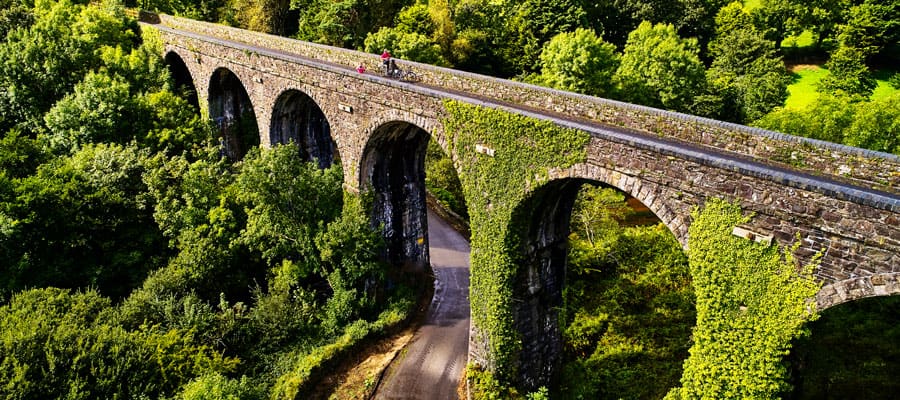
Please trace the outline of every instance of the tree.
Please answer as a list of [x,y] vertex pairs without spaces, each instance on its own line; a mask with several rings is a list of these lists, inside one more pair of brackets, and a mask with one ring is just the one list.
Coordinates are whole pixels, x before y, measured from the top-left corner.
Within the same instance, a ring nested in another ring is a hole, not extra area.
[[613,45],[605,42],[592,31],[579,27],[574,33],[561,33],[554,37],[545,45],[540,57],[541,72],[540,79],[541,83],[555,88],[598,96],[609,96],[613,90],[612,77],[618,65],[618,56]]
[[510,47],[504,49],[504,57],[520,72],[532,72],[538,70],[537,58],[544,44],[557,34],[564,32],[571,32],[578,28],[588,26],[584,10],[580,2],[575,0],[526,0],[522,2],[506,2],[508,9],[507,31],[511,36],[511,40],[505,43]]
[[866,103],[857,103],[855,117],[844,135],[844,143],[848,145],[900,155],[900,93]]
[[862,98],[868,98],[876,87],[876,83],[865,63],[866,55],[864,49],[848,46],[840,46],[831,56],[825,66],[830,73],[821,80],[817,89],[820,93],[833,94],[841,92]]
[[[90,72],[83,81],[77,84],[73,93],[66,96],[50,109],[45,116],[45,122],[50,131],[49,138],[51,149],[65,153],[76,150],[83,145],[98,142],[120,142],[135,138],[129,136],[138,128],[133,125],[138,119],[137,103],[131,95],[129,84],[122,79]],[[127,133],[126,137],[117,137],[121,132]]]
[[420,33],[403,31],[398,28],[381,28],[378,32],[368,35],[365,40],[365,51],[372,53],[381,53],[382,49],[390,49],[393,56],[402,59],[438,65],[445,65],[446,63],[441,55],[441,50],[437,43]]
[[13,191],[0,204],[4,225],[0,239],[4,269],[0,273],[2,289],[12,291],[27,287],[53,286],[75,288],[90,286],[100,288],[106,294],[117,297],[123,296],[142,281],[149,271],[159,267],[167,253],[163,238],[152,221],[152,215],[143,198],[146,188],[141,179],[145,154],[136,148],[108,145],[87,145],[69,157],[63,157],[38,167],[36,174],[10,182]]
[[756,121],[752,124],[763,128],[775,130],[790,134],[837,143],[843,143],[844,133],[854,120],[854,109],[851,98],[845,95],[822,95],[810,106],[802,110],[778,109]]
[[840,28],[838,39],[840,47],[851,47],[859,49],[866,56],[866,61],[879,60],[883,62],[896,62],[899,58],[896,53],[900,46],[900,3],[892,0],[865,0],[861,3],[852,7],[847,11],[846,22]]
[[823,94],[813,104],[802,110],[779,109],[756,121],[754,125],[767,129],[777,130],[785,133],[891,153],[900,154],[900,139],[897,134],[900,123],[900,96],[896,95],[872,101],[864,101],[859,98],[842,93],[834,95]]
[[225,357],[208,346],[195,342],[196,332],[186,329],[174,329],[160,333],[145,325],[131,331],[115,324],[116,312],[109,300],[92,291],[73,293],[64,289],[49,288],[23,291],[13,296],[10,302],[0,308],[0,345],[4,350],[0,355],[0,379],[5,383],[0,389],[0,396],[5,398],[28,399],[62,398],[75,399],[118,398],[159,398],[173,395],[181,385],[200,375],[232,372],[237,365],[237,360]]
[[[0,47],[0,130],[5,131],[17,125],[26,133],[33,135],[42,130],[43,116],[53,105],[71,91],[78,82],[82,81],[87,71],[97,71],[106,64],[105,58],[110,59],[110,49],[122,48],[123,54],[130,54],[139,44],[136,24],[114,8],[87,7],[73,4],[68,0],[56,2],[38,2],[34,9],[34,24],[11,31]],[[160,73],[165,69],[157,56],[155,60],[156,71]],[[125,64],[116,65],[131,65],[136,72],[140,64]],[[152,63],[142,68],[149,70],[154,67]]]
[[614,77],[619,86],[620,96],[627,101],[654,107],[662,107],[679,111],[687,111],[696,93],[702,91],[705,70],[699,59],[696,40],[679,38],[673,26],[661,24],[653,25],[646,21],[630,34],[619,66]]
[[750,15],[745,12],[740,2],[734,2],[722,9],[716,18],[718,36],[709,43],[709,55],[713,61],[707,73],[709,96],[715,96],[721,107],[717,112],[711,112],[708,116],[741,123],[756,120],[769,112],[774,108],[783,104],[787,96],[786,88],[789,82],[789,77],[781,58],[777,53],[774,42],[765,39],[763,33],[755,28]]
[[241,27],[251,30],[278,35],[286,35],[287,20],[291,3],[291,0],[252,0],[250,1],[234,1],[233,7],[235,11],[235,17]]
[[295,146],[290,144],[255,153],[243,162],[236,184],[237,199],[247,212],[246,225],[237,241],[260,253],[269,265],[280,262],[283,258],[305,266],[303,276],[315,273],[318,269],[318,255],[314,243],[317,233],[324,229],[324,225],[340,215],[342,171],[337,163],[328,169],[319,169],[316,163],[304,162]]

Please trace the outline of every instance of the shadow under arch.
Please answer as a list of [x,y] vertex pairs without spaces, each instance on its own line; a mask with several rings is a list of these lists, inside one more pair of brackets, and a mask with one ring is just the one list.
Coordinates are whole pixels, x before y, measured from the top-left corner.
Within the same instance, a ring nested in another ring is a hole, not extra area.
[[179,54],[174,51],[170,51],[165,56],[165,62],[168,68],[174,84],[174,89],[177,94],[185,99],[194,107],[196,112],[200,111],[199,101],[196,88],[193,77],[188,67]]
[[782,398],[793,400],[820,399],[864,399],[869,400],[894,399],[900,387],[900,349],[897,345],[900,341],[900,295],[860,298],[836,304],[822,311],[818,320],[806,324],[809,334],[794,340],[791,351],[785,358],[793,390],[783,394]]
[[[532,391],[542,386],[553,387],[558,383],[559,369],[562,361],[563,345],[560,323],[560,310],[564,305],[564,294],[573,209],[581,189],[586,185],[610,188],[622,193],[632,208],[640,207],[643,223],[662,221],[639,200],[615,187],[596,180],[584,178],[562,178],[550,181],[535,190],[513,210],[506,241],[513,264],[517,266],[512,283],[512,312],[513,324],[521,340],[521,352],[514,363],[517,371],[516,384],[521,389]],[[675,235],[669,227],[669,233]]]
[[384,258],[390,263],[417,272],[424,272],[429,262],[427,231],[427,220],[425,180],[425,168],[424,164],[427,145],[430,139],[429,133],[420,127],[411,123],[400,121],[393,121],[384,124],[375,129],[368,139],[360,163],[360,189],[372,193],[372,224],[381,228],[386,244]]
[[234,162],[242,159],[249,149],[260,144],[259,130],[254,109],[247,92],[244,86],[236,75],[226,68],[217,68],[210,79],[209,96],[209,116],[219,129],[219,135],[222,154]]
[[332,138],[329,123],[323,111],[310,96],[298,90],[291,89],[284,92],[279,96],[274,105],[270,127],[270,145],[285,144],[292,142],[296,143],[303,159],[309,161],[316,160],[320,168],[327,168],[339,160],[336,150],[336,146]]

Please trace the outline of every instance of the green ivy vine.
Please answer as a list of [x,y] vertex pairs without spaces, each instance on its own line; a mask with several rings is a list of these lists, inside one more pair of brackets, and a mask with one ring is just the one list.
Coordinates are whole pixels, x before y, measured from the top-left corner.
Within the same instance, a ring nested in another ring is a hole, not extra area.
[[[586,160],[585,147],[589,139],[589,133],[560,127],[552,123],[493,109],[446,100],[445,105],[449,115],[443,122],[445,131],[450,139],[450,151],[456,155],[464,194],[469,207],[470,221],[473,234],[471,240],[471,272],[470,295],[472,322],[475,327],[475,342],[488,345],[484,368],[495,373],[501,381],[508,381],[514,374],[513,362],[521,347],[521,341],[514,326],[511,306],[513,299],[512,286],[517,267],[512,261],[515,240],[512,217],[514,209],[536,188],[548,181],[550,168],[566,168]],[[488,150],[477,151],[476,146],[482,146]]]
[[751,217],[743,215],[739,206],[717,199],[711,199],[702,211],[694,210],[689,231],[690,243],[688,258],[696,296],[697,324],[693,332],[693,345],[685,362],[681,388],[672,389],[666,399],[749,399],[776,398],[790,389],[787,383],[787,370],[782,360],[789,350],[791,340],[801,335],[805,324],[817,318],[813,299],[820,286],[811,276],[816,262],[798,268],[791,254],[795,250],[763,245],[731,235],[732,227],[749,221]]
[[[694,210],[690,231],[689,263],[697,298],[697,324],[693,333],[693,345],[682,376],[682,386],[668,393],[668,399],[771,398],[787,391],[786,370],[782,362],[792,339],[802,335],[804,324],[816,318],[815,304],[811,302],[820,286],[811,276],[815,263],[798,268],[789,249],[762,245],[731,235],[732,227],[749,221],[738,206],[719,199],[711,199],[702,211]],[[585,148],[590,136],[585,132],[563,128],[551,123],[494,109],[445,100],[447,116],[442,122],[449,141],[448,151],[455,155],[460,178],[471,218],[471,268],[470,297],[474,344],[481,347],[484,364],[469,368],[492,373],[501,387],[512,382],[521,342],[512,314],[514,276],[518,268],[514,261],[518,242],[513,212],[534,190],[549,181],[549,171],[553,168],[566,168],[586,160]]]

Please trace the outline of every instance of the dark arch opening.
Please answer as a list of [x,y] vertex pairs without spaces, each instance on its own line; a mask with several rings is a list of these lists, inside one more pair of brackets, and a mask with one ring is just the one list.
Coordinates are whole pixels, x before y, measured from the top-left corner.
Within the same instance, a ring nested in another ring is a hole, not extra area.
[[840,304],[822,311],[819,319],[808,324],[810,335],[794,340],[791,352],[785,360],[789,366],[793,391],[782,398],[799,400],[812,399],[893,399],[900,388],[900,349],[897,345],[900,341],[900,296],[888,296],[862,299]]
[[274,106],[270,128],[270,141],[272,145],[279,144],[296,143],[303,159],[309,161],[316,160],[320,168],[326,168],[336,162],[335,145],[332,139],[329,123],[321,109],[310,96],[296,90],[290,90],[280,95]]
[[394,265],[400,265],[409,270],[422,272],[428,264],[427,217],[425,187],[425,170],[424,163],[429,134],[420,127],[404,122],[392,122],[379,127],[371,136],[366,146],[361,162],[360,188],[372,192],[372,225],[381,227],[386,243],[384,259]]
[[176,52],[168,52],[165,57],[165,61],[167,65],[174,84],[174,89],[177,94],[186,100],[194,107],[196,112],[200,110],[197,92],[192,75],[182,58]]
[[218,127],[222,154],[234,162],[242,159],[249,149],[260,144],[259,132],[255,112],[246,89],[234,73],[224,68],[219,68],[214,72],[210,81],[209,96],[209,111],[210,117]]
[[[627,398],[646,398],[663,397],[668,389],[678,384],[682,365],[690,344],[689,335],[695,321],[692,292],[686,257],[671,231],[660,225],[660,220],[638,200],[616,189],[592,180],[577,178],[568,178],[549,182],[536,190],[514,210],[507,240],[511,260],[517,267],[513,278],[511,307],[513,324],[521,341],[521,351],[515,361],[515,385],[527,393],[544,386],[560,397],[614,398],[617,392]],[[626,328],[635,320],[678,339],[665,338],[666,353],[670,359],[660,360],[654,353],[634,351],[626,357],[628,362],[614,361],[615,356],[600,355],[607,340],[621,341],[624,349],[640,330]],[[661,268],[649,268],[650,264],[661,265],[672,260],[672,254],[677,255],[678,273],[659,272]],[[644,375],[640,378],[654,382],[659,373],[659,383],[646,384],[642,381],[614,382],[611,377]],[[588,228],[584,220],[597,213],[588,211],[592,207],[608,211]],[[662,250],[644,262],[636,259],[649,248]],[[668,282],[679,282],[677,291],[667,292]],[[652,372],[658,362],[667,372]],[[639,393],[622,391],[629,388],[640,387]],[[595,230],[596,237],[588,239],[589,230]],[[615,365],[632,366],[629,372]],[[654,328],[659,323],[666,328]]]

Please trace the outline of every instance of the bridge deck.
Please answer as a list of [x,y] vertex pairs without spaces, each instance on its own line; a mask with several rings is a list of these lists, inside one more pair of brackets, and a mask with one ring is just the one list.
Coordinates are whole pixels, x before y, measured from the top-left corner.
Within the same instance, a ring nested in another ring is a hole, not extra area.
[[[703,164],[734,171],[743,174],[773,181],[783,185],[825,194],[829,196],[894,212],[900,212],[900,194],[861,185],[856,182],[831,175],[818,175],[811,172],[794,169],[768,160],[762,161],[750,156],[659,135],[644,131],[617,126],[544,108],[507,101],[481,93],[472,93],[437,85],[432,82],[414,83],[399,81],[375,74],[360,75],[352,66],[313,58],[279,49],[272,49],[154,24],[153,27],[162,31],[291,62],[305,65],[334,73],[344,74],[355,78],[373,80],[385,85],[400,86],[405,90],[443,99],[452,99],[467,103],[493,108],[552,122],[565,127],[586,131],[597,137],[635,147],[657,151],[664,155],[682,158]],[[417,63],[402,61],[406,65],[415,67]],[[369,58],[373,55],[359,53]]]

